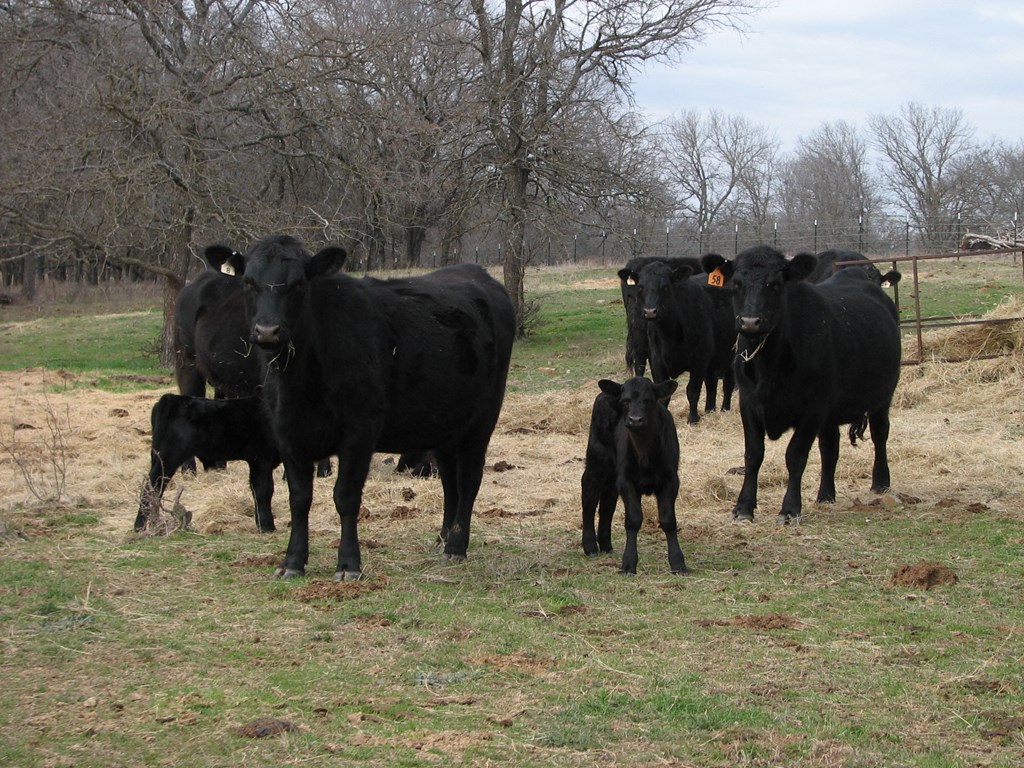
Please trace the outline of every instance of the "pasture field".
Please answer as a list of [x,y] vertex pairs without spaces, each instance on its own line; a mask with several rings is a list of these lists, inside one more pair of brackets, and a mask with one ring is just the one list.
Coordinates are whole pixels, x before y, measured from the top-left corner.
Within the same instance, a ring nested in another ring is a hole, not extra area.
[[[870,493],[871,445],[841,447],[836,505],[816,505],[817,456],[806,472],[804,524],[781,528],[773,523],[783,493],[785,440],[768,445],[756,523],[735,525],[728,516],[741,479],[727,470],[742,463],[742,433],[737,412],[714,413],[687,428],[674,401],[681,446],[680,539],[691,573],[671,576],[650,499],[635,578],[616,573],[624,537],[619,506],[614,529],[615,555],[586,558],[580,546],[579,484],[590,410],[599,377],[623,378],[624,321],[613,268],[546,269],[531,273],[526,287],[540,308],[531,338],[516,345],[505,408],[491,444],[466,564],[444,566],[432,548],[441,517],[439,482],[394,474],[390,456],[375,458],[360,520],[365,579],[351,584],[331,582],[338,534],[329,478],[316,480],[308,577],[286,583],[269,577],[287,542],[287,491],[277,472],[277,533],[257,535],[244,465],[173,481],[167,493],[193,512],[192,530],[145,537],[130,532],[148,462],[149,408],[173,380],[150,357],[160,318],[154,303],[104,309],[102,300],[70,311],[0,316],[0,484],[0,766],[246,765],[779,766],[856,768],[1006,766],[1024,765],[1024,414],[1024,328],[1003,329],[998,343],[1016,352],[998,360],[904,368],[895,401],[890,442],[893,491],[881,498]],[[950,312],[985,311],[1022,292],[1019,273],[959,265],[929,266],[920,297],[943,295]],[[989,344],[990,336],[968,336],[957,343]],[[945,348],[960,331],[947,331],[935,343]]]

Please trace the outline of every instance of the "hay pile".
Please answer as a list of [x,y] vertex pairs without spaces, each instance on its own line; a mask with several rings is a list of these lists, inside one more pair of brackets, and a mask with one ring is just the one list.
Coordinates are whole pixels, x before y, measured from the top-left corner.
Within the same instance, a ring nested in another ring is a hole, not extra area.
[[[922,334],[923,349],[926,360],[940,360],[949,359],[962,360],[996,355],[1009,357],[1008,363],[1015,366],[1020,372],[1024,358],[1024,320],[1018,319],[1024,317],[1024,300],[1015,296],[1005,298],[1000,304],[980,319],[998,322],[933,330]],[[905,357],[912,359],[917,357],[916,339],[908,339]]]

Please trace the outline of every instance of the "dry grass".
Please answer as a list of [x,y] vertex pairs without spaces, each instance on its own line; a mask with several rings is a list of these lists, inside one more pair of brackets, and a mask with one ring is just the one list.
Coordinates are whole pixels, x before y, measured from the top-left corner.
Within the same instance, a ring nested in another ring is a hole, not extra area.
[[[1015,350],[1009,357],[958,364],[928,364],[905,368],[895,397],[890,444],[895,503],[912,496],[929,504],[952,498],[982,503],[997,511],[1018,512],[1024,505],[1024,432],[1021,328],[1019,324],[994,330],[971,327],[944,331],[928,345],[946,351],[982,343]],[[161,392],[114,394],[83,387],[66,388],[69,374],[39,368],[0,374],[0,391],[4,392],[0,442],[9,443],[15,434],[24,454],[45,465],[46,409],[68,414],[68,497],[102,513],[102,523],[114,536],[130,531],[148,464],[149,410]],[[473,546],[507,537],[557,536],[568,541],[579,535],[579,484],[591,404],[598,387],[592,382],[573,391],[509,395],[490,447],[487,471],[477,504]],[[714,529],[725,523],[741,481],[726,470],[742,464],[742,432],[737,413],[709,413],[698,426],[687,427],[680,418],[682,484],[677,510],[682,526]],[[364,537],[410,537],[411,526],[422,540],[438,526],[441,495],[438,482],[394,474],[391,456],[377,456],[363,496],[368,518],[362,528]],[[225,472],[175,478],[166,496],[173,499],[178,489],[199,533],[255,530],[245,464],[235,463]],[[841,448],[837,510],[867,502],[872,450],[869,444]],[[761,516],[774,516],[785,484],[784,440],[769,444],[762,475]],[[331,535],[338,530],[328,479],[318,479],[311,519],[312,530]],[[5,507],[35,503],[9,456],[1,456],[0,475]],[[273,505],[280,524],[287,521],[286,489],[279,479]],[[815,454],[805,476],[805,497],[813,498],[818,478]],[[807,514],[830,514],[812,504]]]

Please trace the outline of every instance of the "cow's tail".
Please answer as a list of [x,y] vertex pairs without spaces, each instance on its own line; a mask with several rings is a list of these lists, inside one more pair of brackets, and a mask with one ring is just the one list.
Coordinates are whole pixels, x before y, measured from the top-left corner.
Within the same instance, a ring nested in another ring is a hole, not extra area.
[[864,440],[868,425],[868,415],[864,414],[862,417],[850,424],[848,433],[851,445],[856,445],[858,439]]

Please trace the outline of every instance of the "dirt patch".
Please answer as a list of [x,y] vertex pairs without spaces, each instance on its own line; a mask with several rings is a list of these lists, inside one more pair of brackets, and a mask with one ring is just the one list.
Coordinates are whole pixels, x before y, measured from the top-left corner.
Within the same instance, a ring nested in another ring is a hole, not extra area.
[[791,616],[776,612],[771,612],[766,614],[738,616],[727,619],[709,619],[697,620],[693,622],[702,627],[719,626],[731,626],[751,629],[757,631],[765,631],[785,629],[799,629],[803,623]]
[[354,599],[370,593],[384,589],[386,585],[386,579],[376,579],[372,581],[344,581],[322,580],[318,579],[294,590],[290,593],[296,600],[307,603],[317,601],[341,601]]
[[298,727],[291,722],[283,719],[265,717],[261,718],[239,727],[235,731],[237,735],[248,738],[262,738],[279,735],[284,733],[298,731]]
[[937,586],[943,586],[955,584],[959,581],[957,574],[950,568],[941,564],[922,561],[912,565],[905,565],[897,569],[892,575],[891,582],[893,586],[916,588],[927,590]]

